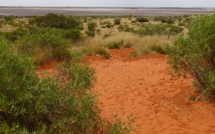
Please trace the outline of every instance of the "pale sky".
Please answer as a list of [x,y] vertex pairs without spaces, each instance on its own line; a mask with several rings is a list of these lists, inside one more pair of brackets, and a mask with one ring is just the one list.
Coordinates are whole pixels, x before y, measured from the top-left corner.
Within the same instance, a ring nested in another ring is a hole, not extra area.
[[215,7],[215,0],[169,0],[0,0],[0,6],[35,6],[54,7],[52,6],[59,7]]

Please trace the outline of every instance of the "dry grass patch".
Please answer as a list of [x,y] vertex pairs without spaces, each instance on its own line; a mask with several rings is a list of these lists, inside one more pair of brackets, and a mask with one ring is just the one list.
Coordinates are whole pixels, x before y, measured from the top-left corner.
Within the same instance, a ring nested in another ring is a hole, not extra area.
[[133,57],[140,56],[151,53],[167,54],[166,53],[167,49],[167,45],[168,46],[170,42],[172,42],[175,37],[176,36],[167,37],[169,36],[146,36],[144,37],[139,39],[136,43],[134,47],[135,47],[135,49],[129,56],[129,57]]
[[11,32],[16,30],[17,28],[11,25],[5,24],[7,25],[3,25],[0,29],[0,32]]

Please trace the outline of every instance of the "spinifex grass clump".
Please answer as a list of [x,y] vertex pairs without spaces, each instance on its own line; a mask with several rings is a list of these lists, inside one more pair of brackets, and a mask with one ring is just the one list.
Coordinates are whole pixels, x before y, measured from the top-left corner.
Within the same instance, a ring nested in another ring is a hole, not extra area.
[[170,47],[168,52],[169,62],[177,73],[180,74],[189,74],[194,80],[194,84],[195,88],[202,93],[202,95],[207,97],[210,96],[215,96],[215,24],[215,14],[211,14],[213,15],[203,15],[199,16],[193,21],[192,22],[189,28],[189,32],[187,36],[184,35],[179,37]]
[[88,133],[92,134],[109,133],[124,133],[129,131],[124,124],[120,122],[104,125],[105,124],[99,115],[99,110],[96,105],[94,96],[92,94],[89,89],[93,86],[94,80],[94,70],[88,67],[75,62],[69,63],[63,63],[59,68],[57,73],[52,78],[48,77],[38,78],[35,72],[35,68],[33,62],[26,56],[17,54],[12,50],[11,45],[4,41],[4,39],[0,38],[0,78],[0,133],[30,133],[51,134],[68,133],[77,134]]
[[143,55],[153,53],[166,54],[168,45],[169,43],[172,39],[169,39],[165,36],[145,36],[144,38],[143,36],[141,43],[137,45],[135,45],[135,50],[128,56],[131,57],[141,56]]
[[122,41],[112,42],[108,42],[105,46],[109,49],[119,49],[123,47],[123,41],[121,40]]
[[93,56],[99,56],[97,55],[102,56],[105,58],[109,59],[110,57],[110,53],[108,49],[102,46],[98,46],[94,45],[96,46],[91,46],[85,47],[82,49],[82,53],[86,55]]

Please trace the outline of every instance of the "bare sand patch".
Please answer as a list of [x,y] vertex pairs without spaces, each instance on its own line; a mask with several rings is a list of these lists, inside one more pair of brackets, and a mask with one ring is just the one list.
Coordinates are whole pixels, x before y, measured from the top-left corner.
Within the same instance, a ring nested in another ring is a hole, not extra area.
[[[111,120],[117,112],[119,117],[122,121],[126,121],[128,116],[132,114],[135,119],[131,122],[135,129],[132,134],[215,134],[215,126],[214,122],[215,118],[215,106],[211,103],[199,101],[192,101],[187,99],[189,95],[194,93],[191,84],[191,79],[176,78],[169,75],[171,69],[167,63],[167,58],[165,55],[157,54],[150,54],[143,56],[129,59],[127,55],[134,50],[129,48],[130,49],[111,50],[111,58],[109,59],[98,57],[89,56],[85,57],[84,62],[87,63],[96,70],[97,83],[92,90],[98,97],[98,104],[101,110],[102,110],[101,115],[107,121]],[[53,67],[60,62],[51,62],[37,69],[37,73],[42,70],[53,73]]]
[[85,60],[89,61],[91,67],[95,68],[96,72],[97,82],[93,91],[94,93],[98,95],[98,100],[99,106],[102,110],[101,116],[107,120],[111,119],[115,113],[118,113],[118,117],[124,121],[126,121],[127,116],[131,114],[134,116],[133,124],[135,129],[134,134],[194,134],[199,133],[204,134],[215,133],[215,127],[214,123],[215,117],[215,107],[211,104],[199,101],[195,102],[188,100],[187,98],[192,91],[191,80],[192,79],[174,78],[168,74],[171,69],[167,63],[167,59],[165,55],[155,54],[151,54],[138,58],[127,59],[127,56],[133,49],[123,49],[119,50],[111,50],[112,57],[108,60],[96,58],[88,57]]

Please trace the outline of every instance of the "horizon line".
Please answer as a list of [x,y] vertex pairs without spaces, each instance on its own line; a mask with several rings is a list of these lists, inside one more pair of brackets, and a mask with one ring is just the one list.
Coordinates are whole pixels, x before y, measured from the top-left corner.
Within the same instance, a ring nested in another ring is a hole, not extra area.
[[92,7],[94,6],[88,7],[74,6],[0,6],[1,7],[20,7],[24,8],[27,7],[38,8],[42,7],[40,8],[215,8],[215,7],[112,7],[98,6]]

